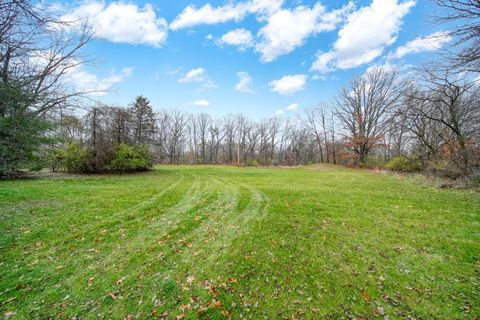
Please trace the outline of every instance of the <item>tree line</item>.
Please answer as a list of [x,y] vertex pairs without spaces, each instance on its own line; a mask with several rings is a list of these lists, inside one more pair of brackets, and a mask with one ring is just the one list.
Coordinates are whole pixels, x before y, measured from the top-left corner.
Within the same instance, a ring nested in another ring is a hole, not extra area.
[[148,99],[140,95],[129,107],[124,108],[101,105],[94,107],[82,118],[69,115],[54,119],[63,141],[77,141],[91,153],[95,163],[106,163],[112,156],[117,145],[121,144],[146,146],[150,152],[154,162],[174,164],[227,164],[247,166],[303,165],[310,163],[327,163],[371,167],[382,167],[394,158],[398,170],[431,170],[455,178],[472,174],[479,167],[480,115],[480,86],[474,81],[446,73],[419,72],[414,81],[395,72],[377,67],[352,80],[349,86],[343,88],[335,100],[306,110],[293,120],[276,117],[255,121],[241,114],[230,114],[223,117],[213,117],[205,113],[191,114],[178,110],[165,110],[155,113]]
[[327,163],[368,167],[385,167],[401,171],[426,171],[456,179],[479,175],[480,111],[479,66],[480,56],[478,51],[480,8],[476,2],[433,0],[445,15],[438,17],[439,21],[458,22],[450,34],[456,40],[445,60],[425,66],[413,74],[402,74],[392,69],[374,68],[351,80],[333,100],[305,110],[297,117],[288,119],[276,117],[255,121],[241,114],[231,114],[221,117],[213,117],[205,113],[192,114],[176,109],[155,112],[147,97],[139,96],[129,106],[117,107],[97,103],[81,112],[79,106],[84,105],[89,93],[73,88],[65,79],[70,69],[87,62],[79,51],[95,37],[86,26],[75,38],[63,31],[63,23],[45,14],[29,1],[0,1],[0,76],[0,176],[48,165],[53,170],[64,170],[72,172],[135,171],[149,169],[153,163],[186,164],[225,164],[245,166],[290,166],[314,163]]

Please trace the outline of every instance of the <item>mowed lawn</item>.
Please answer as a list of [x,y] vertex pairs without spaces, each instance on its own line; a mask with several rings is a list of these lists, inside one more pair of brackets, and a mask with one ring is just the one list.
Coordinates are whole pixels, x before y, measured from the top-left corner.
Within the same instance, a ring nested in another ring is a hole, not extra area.
[[12,319],[225,319],[373,319],[477,319],[480,314],[480,194],[472,191],[442,190],[414,183],[403,177],[324,165],[290,169],[236,168],[214,166],[160,166],[151,172],[135,175],[111,176],[72,176],[0,181],[0,316]]

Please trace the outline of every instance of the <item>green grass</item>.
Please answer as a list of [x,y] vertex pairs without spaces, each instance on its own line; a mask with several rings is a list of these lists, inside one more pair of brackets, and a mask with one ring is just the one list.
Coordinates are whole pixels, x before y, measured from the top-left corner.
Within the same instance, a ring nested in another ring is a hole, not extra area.
[[401,177],[328,166],[313,166],[291,169],[250,169],[218,167],[161,166],[146,174],[114,176],[51,177],[0,182],[0,315],[17,319],[173,319],[184,314],[186,319],[221,319],[226,317],[253,319],[368,319],[387,316],[391,319],[476,319],[480,313],[480,194],[473,192],[437,189],[413,183]]

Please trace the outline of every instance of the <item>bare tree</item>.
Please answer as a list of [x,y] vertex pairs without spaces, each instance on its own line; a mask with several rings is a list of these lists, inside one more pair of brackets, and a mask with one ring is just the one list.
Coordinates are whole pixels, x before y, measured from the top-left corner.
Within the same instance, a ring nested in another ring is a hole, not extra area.
[[437,5],[439,9],[435,19],[441,23],[446,23],[451,29],[449,33],[454,39],[454,45],[456,48],[451,59],[454,68],[458,68],[462,71],[480,72],[480,1],[476,0],[432,0],[433,3]]
[[480,87],[474,82],[469,82],[450,75],[447,71],[440,73],[425,71],[421,89],[414,91],[410,98],[414,101],[410,105],[409,112],[412,124],[417,125],[417,135],[432,153],[442,147],[446,147],[450,158],[459,170],[460,174],[465,175],[469,173],[472,149],[478,141],[480,132],[480,111],[478,107],[480,103]]
[[364,162],[365,158],[379,143],[383,138],[387,126],[403,95],[403,87],[400,82],[396,72],[389,72],[382,69],[375,69],[367,72],[365,75],[353,79],[349,88],[342,89],[339,97],[336,101],[336,114],[346,133],[347,142],[352,151],[356,154],[357,159],[360,163]]

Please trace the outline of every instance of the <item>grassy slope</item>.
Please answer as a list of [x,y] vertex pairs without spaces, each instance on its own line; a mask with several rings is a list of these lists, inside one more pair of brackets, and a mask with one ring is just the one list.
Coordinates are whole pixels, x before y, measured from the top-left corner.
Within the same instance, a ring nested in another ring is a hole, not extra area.
[[474,318],[480,314],[480,198],[478,193],[434,189],[413,184],[397,177],[325,166],[317,166],[295,169],[242,169],[222,167],[172,167],[164,166],[150,173],[132,176],[46,178],[0,182],[0,315],[15,313],[12,319],[58,318],[109,319],[161,317],[172,318],[184,314],[187,319],[232,317],[261,318],[337,319],[341,317],[371,318],[385,314],[391,318],[452,319]]

